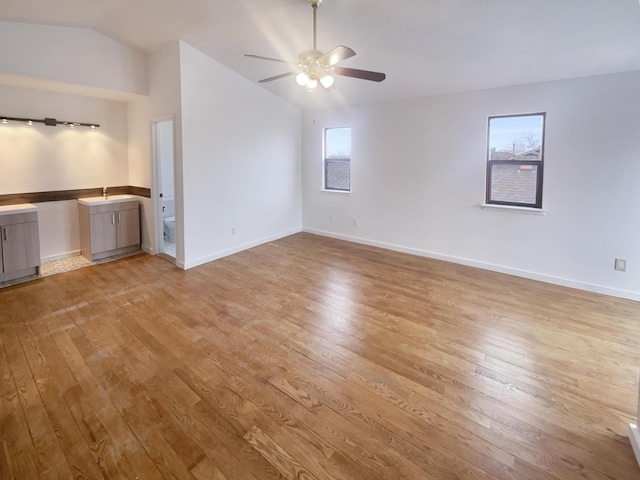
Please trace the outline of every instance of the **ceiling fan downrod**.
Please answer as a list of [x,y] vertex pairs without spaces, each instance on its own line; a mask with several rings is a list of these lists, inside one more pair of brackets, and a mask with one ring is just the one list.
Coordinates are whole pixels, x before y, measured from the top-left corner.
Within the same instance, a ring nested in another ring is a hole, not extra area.
[[313,49],[316,50],[317,48],[317,10],[319,6],[323,3],[323,0],[309,0],[310,5],[313,9]]

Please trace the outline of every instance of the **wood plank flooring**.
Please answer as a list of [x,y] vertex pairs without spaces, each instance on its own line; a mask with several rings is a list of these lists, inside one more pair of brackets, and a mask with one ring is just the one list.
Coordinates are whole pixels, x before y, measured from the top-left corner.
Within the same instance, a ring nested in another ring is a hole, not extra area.
[[640,471],[626,435],[636,411],[640,362],[640,303],[592,294],[456,265],[300,233],[185,272],[160,259],[144,255],[77,270],[0,290],[0,479],[328,479],[337,480],[408,479],[619,479],[639,479]]

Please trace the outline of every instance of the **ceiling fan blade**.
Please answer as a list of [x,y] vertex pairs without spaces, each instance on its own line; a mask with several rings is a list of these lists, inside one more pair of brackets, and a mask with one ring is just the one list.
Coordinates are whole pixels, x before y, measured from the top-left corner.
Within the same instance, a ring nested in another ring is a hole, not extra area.
[[386,79],[386,74],[377,72],[341,67],[333,67],[333,72],[337,75],[345,76],[377,82],[381,82]]
[[248,54],[243,55],[247,57],[264,60],[282,63],[291,64],[296,64],[293,62],[291,62],[284,60],[273,58],[256,55]]
[[327,52],[318,59],[318,63],[325,65],[332,66],[342,61],[352,57],[356,55],[356,52],[350,48],[342,45],[340,45]]
[[294,75],[297,73],[292,71],[293,72],[289,72],[271,77],[260,80],[259,83],[264,83],[269,82],[283,78]]

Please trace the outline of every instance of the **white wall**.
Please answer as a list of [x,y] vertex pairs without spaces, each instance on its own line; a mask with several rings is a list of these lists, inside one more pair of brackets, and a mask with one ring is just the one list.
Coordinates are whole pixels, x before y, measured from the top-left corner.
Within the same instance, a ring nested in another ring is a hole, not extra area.
[[128,177],[130,185],[151,188],[152,184],[151,145],[149,120],[150,116],[150,103],[148,97],[143,97],[127,104],[127,152],[129,163]]
[[127,133],[127,120],[126,103],[46,91],[4,86],[0,85],[0,115],[27,118],[39,118],[51,117],[61,120],[101,124],[100,128],[94,130],[82,127],[72,129],[61,126],[52,127],[37,123],[32,126],[19,122],[0,124],[0,163],[3,173],[0,177],[0,194],[88,188],[128,184]]
[[[148,56],[147,63],[149,80],[148,97],[136,99],[128,104],[128,128],[130,181],[132,185],[148,187],[154,189],[153,178],[156,172],[152,165],[151,132],[151,122],[169,118],[174,119],[175,139],[175,160],[178,170],[176,177],[176,227],[178,234],[176,260],[179,265],[184,265],[184,249],[182,239],[179,234],[182,230],[182,199],[181,154],[180,87],[180,73],[179,44],[175,42]],[[142,248],[149,253],[154,254],[158,252],[157,243],[162,239],[157,237],[155,226],[160,220],[154,199],[141,199]],[[152,196],[156,193],[153,189]]]
[[[640,96],[638,92],[640,72],[629,73],[376,104],[345,109],[305,111],[303,117],[303,225],[306,230],[547,281],[640,300]],[[483,210],[478,206],[484,201],[487,121],[489,115],[547,111],[543,205],[547,216]],[[322,192],[322,128],[334,126],[352,126],[352,195]],[[626,273],[612,269],[616,257],[628,260]],[[360,219],[360,227],[352,226],[352,218]]]
[[[148,97],[143,97],[128,103],[127,108],[129,179],[129,185],[141,187],[152,188],[152,173],[149,117],[150,119],[150,103]],[[155,254],[154,221],[154,212],[152,198],[140,198],[141,208],[140,214],[141,232],[141,248],[148,253]]]
[[[127,108],[126,103],[47,91],[5,86],[0,85],[0,116],[44,119],[49,116],[61,120],[100,124],[101,128],[94,130],[81,127],[72,129],[61,126],[52,127],[37,123],[32,126],[17,122],[0,125],[0,194],[23,193],[91,188],[129,184],[129,174],[127,136]],[[46,261],[79,254],[79,232],[77,224],[77,206],[76,201],[38,203],[41,258]]]
[[[6,84],[0,87],[0,115],[41,118],[45,117],[100,124],[102,128],[93,131],[82,128],[47,127],[39,124],[29,127],[23,124],[0,125],[0,165],[4,173],[0,178],[0,194],[100,187],[106,185],[132,185],[150,187],[150,166],[147,146],[137,143],[129,145],[129,120],[148,118],[146,93],[148,88],[146,58],[144,54],[89,29],[36,25],[0,21],[0,43],[5,47],[0,50],[0,80]],[[41,252],[44,261],[76,254],[79,250],[79,235],[73,224],[73,214],[69,202],[50,202],[39,205]],[[142,199],[143,245],[149,245],[149,200]],[[131,110],[121,99],[135,103]],[[134,154],[132,164],[128,158],[130,151]],[[27,90],[24,85],[37,87]]]
[[38,223],[41,259],[43,263],[79,255],[81,251],[80,241],[78,204],[76,200],[48,202],[35,203],[38,210]]
[[0,21],[0,69],[0,73],[29,77],[136,94],[147,94],[147,78],[145,57],[141,52],[119,43],[95,31],[87,29],[27,24]]
[[[180,42],[182,121],[182,159],[184,211],[185,267],[189,268],[254,245],[298,231],[301,226],[300,145],[301,111],[228,69],[187,44]],[[236,235],[232,235],[232,227],[236,227]]]

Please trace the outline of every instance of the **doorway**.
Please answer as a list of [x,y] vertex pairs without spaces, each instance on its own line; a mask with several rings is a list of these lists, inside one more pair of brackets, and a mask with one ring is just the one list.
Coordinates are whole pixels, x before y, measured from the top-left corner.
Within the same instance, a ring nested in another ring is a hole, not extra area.
[[155,205],[156,231],[156,244],[157,252],[170,257],[175,261],[176,255],[176,231],[175,208],[174,149],[174,123],[173,118],[152,122],[153,162],[156,173]]

